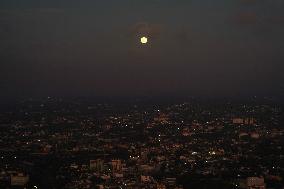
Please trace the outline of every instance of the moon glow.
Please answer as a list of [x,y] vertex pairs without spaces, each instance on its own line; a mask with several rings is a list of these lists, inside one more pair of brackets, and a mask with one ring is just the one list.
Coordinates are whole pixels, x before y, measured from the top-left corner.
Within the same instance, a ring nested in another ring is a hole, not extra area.
[[148,42],[148,38],[144,36],[142,38],[141,36],[140,42],[143,44],[147,44]]

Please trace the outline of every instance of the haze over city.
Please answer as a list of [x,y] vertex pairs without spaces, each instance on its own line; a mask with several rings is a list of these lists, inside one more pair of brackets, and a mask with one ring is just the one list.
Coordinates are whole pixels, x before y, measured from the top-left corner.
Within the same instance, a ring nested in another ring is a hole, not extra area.
[[[222,0],[208,1],[186,0],[149,0],[141,1],[137,0],[103,1],[46,0],[36,1],[32,0],[22,1],[12,0],[0,2],[0,54],[1,96],[6,97],[69,96],[137,96],[154,95],[159,96],[168,95],[187,96],[185,95],[227,97],[240,95],[249,96],[283,96],[283,60],[284,4],[283,0],[234,0],[230,1]],[[146,35],[150,42],[146,45],[140,45],[140,37]]]
[[0,2],[0,189],[284,189],[284,30],[284,0],[78,0],[9,0]]

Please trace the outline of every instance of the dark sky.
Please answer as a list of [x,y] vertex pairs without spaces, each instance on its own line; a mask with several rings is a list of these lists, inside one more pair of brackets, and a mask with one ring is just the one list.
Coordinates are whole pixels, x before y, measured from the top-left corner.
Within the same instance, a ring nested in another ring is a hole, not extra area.
[[[132,96],[155,95],[190,95],[221,96],[252,95],[284,95],[284,0],[79,0],[8,0],[0,2],[0,97],[43,96]],[[146,46],[139,44],[140,36],[149,36],[149,42]]]

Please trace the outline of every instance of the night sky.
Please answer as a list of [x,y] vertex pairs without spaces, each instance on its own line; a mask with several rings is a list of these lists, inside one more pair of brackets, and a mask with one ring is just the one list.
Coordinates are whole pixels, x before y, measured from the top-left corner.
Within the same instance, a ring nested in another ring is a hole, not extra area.
[[[99,0],[1,0],[0,5],[0,97],[57,96],[154,96],[181,95],[208,96],[269,95],[284,96],[284,0]],[[145,45],[139,44],[141,35],[149,37],[149,43]]]

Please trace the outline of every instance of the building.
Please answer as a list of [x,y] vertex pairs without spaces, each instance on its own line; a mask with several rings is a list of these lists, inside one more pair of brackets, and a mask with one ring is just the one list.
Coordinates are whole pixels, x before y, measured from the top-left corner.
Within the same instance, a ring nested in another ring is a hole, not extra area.
[[165,124],[167,124],[169,121],[169,116],[168,115],[163,113],[159,113],[158,116],[154,117],[154,121],[158,123]]
[[166,186],[164,184],[160,183],[157,184],[157,189],[166,189]]
[[22,174],[24,173],[17,173],[19,174],[15,174],[11,175],[11,186],[24,186],[28,183],[29,179],[29,176],[27,175]]
[[233,118],[232,120],[233,124],[238,124],[251,125],[255,124],[256,120],[255,122],[255,118],[249,117],[245,117],[247,118]]
[[151,178],[152,177],[148,176],[141,175],[141,182],[151,182]]
[[113,160],[111,161],[112,171],[113,173],[117,173],[122,171],[122,167],[121,160]]
[[244,123],[244,119],[240,118],[233,118],[232,122],[234,123],[232,124],[243,124]]
[[98,160],[90,160],[90,169],[97,172],[103,172],[104,170],[104,161],[100,159],[96,159]]
[[250,189],[263,189],[267,188],[265,186],[264,178],[260,177],[248,177],[246,181],[246,185],[247,187],[245,188]]
[[247,125],[253,125],[255,123],[255,119],[253,118],[245,118],[244,120],[244,124]]

